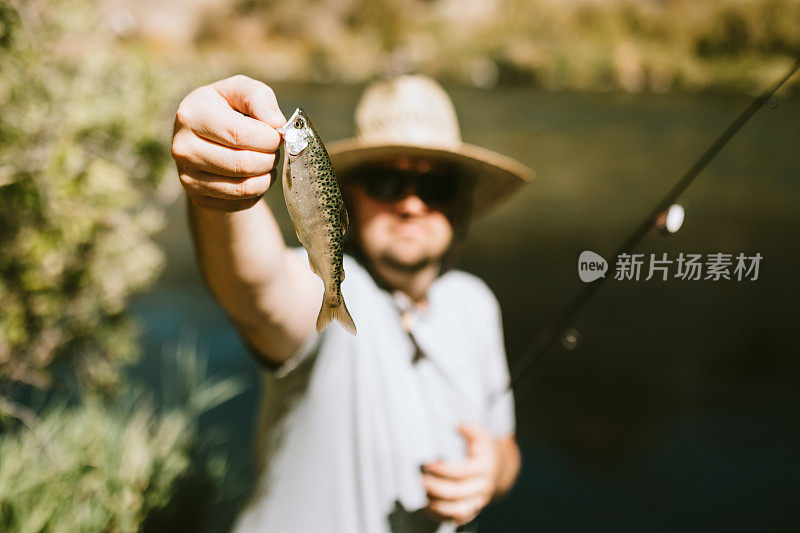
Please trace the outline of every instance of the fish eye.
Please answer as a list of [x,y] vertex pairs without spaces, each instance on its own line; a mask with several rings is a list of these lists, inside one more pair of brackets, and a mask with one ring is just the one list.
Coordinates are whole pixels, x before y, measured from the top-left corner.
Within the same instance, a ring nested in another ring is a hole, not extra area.
[[303,128],[304,124],[302,119],[298,118],[299,119],[296,119],[294,123],[294,127],[297,129],[299,129]]

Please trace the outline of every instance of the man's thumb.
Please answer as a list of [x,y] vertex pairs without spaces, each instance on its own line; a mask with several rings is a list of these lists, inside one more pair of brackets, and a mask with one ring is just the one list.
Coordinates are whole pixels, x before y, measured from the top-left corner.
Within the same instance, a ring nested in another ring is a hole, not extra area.
[[468,453],[471,455],[473,452],[475,447],[485,442],[487,435],[486,431],[482,428],[480,426],[468,424],[463,424],[458,427],[459,431],[465,439]]

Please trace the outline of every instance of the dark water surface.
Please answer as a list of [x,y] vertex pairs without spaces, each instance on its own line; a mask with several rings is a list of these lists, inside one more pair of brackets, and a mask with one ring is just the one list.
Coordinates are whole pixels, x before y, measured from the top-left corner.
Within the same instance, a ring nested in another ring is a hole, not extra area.
[[[800,101],[796,97],[760,111],[700,177],[681,201],[686,208],[685,226],[676,236],[649,235],[636,251],[675,259],[679,253],[760,253],[763,257],[757,281],[608,281],[576,321],[582,340],[573,352],[558,346],[541,359],[517,391],[518,432],[524,455],[524,470],[512,495],[482,514],[481,531],[795,529],[800,523],[797,489],[800,484],[800,355],[797,344],[800,253]],[[576,260],[582,250],[593,250],[609,259],[623,238],[749,101],[744,96],[644,96],[548,94],[522,88],[491,91],[453,89],[465,140],[514,156],[537,170],[536,180],[500,210],[474,223],[460,268],[481,276],[493,288],[503,307],[509,358],[516,358],[539,330],[581,289]],[[134,312],[142,324],[146,354],[133,375],[155,382],[163,348],[186,338],[195,339],[216,374],[244,376],[249,386],[246,393],[203,418],[204,425],[219,428],[231,457],[230,494],[244,494],[250,482],[250,449],[258,391],[257,368],[247,356],[235,332],[200,281],[179,202],[159,238],[168,256],[168,269],[156,288],[136,301]],[[302,103],[326,140],[352,135],[352,113],[359,87],[276,86],[285,115]],[[236,512],[235,503],[214,506],[208,529],[224,529]],[[280,192],[270,191],[269,198],[293,243]]]

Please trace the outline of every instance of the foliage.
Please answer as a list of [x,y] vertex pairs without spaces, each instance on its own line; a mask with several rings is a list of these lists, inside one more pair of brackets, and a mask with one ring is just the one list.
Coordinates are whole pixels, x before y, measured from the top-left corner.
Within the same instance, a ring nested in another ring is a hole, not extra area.
[[[198,31],[198,42],[216,50],[229,48],[229,61],[261,65],[267,77],[307,80],[363,81],[377,75],[406,70],[424,72],[442,78],[488,87],[501,82],[520,81],[536,83],[550,89],[650,91],[663,92],[675,89],[733,88],[748,91],[763,87],[765,81],[781,73],[800,52],[800,0],[727,0],[699,2],[694,0],[356,0],[344,2],[308,0],[234,0],[226,12],[213,7]],[[256,34],[252,26],[260,24],[261,32]]]
[[117,38],[99,21],[93,1],[85,0],[0,0],[0,245],[0,386],[17,383],[46,389],[65,382],[110,391],[117,385],[120,362],[131,361],[137,354],[134,328],[123,312],[131,293],[147,286],[159,271],[163,255],[149,238],[160,226],[167,197],[158,186],[169,167],[169,115],[163,107],[171,104],[170,86],[144,53]]
[[[96,396],[88,396],[76,405],[59,404],[49,407],[32,428],[22,427],[0,434],[0,531],[11,532],[138,531],[148,515],[170,504],[175,495],[176,484],[190,471],[198,444],[197,421],[200,414],[226,401],[241,391],[241,383],[232,379],[218,380],[206,378],[203,363],[190,348],[184,347],[178,350],[175,369],[164,372],[163,388],[174,391],[160,412],[153,408],[153,400],[142,394],[121,397],[110,406]],[[218,486],[225,468],[219,457],[212,457],[206,469]]]
[[120,385],[122,365],[135,359],[138,348],[134,323],[124,315],[131,296],[154,281],[164,259],[151,237],[162,226],[164,211],[178,191],[177,180],[163,180],[170,168],[169,137],[177,94],[174,77],[135,41],[113,34],[93,0],[0,0],[0,333],[0,531],[135,531],[168,523],[185,501],[185,486],[196,495],[198,483],[206,491],[217,492],[228,465],[207,449],[210,440],[198,427],[200,415],[239,393],[239,382],[207,379],[205,364],[186,345],[178,350],[174,365],[162,374],[162,394],[157,397]]

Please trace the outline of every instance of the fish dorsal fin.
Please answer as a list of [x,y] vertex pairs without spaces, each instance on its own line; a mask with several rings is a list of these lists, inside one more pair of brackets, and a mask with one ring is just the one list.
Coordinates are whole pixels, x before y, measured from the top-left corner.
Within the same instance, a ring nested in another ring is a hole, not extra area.
[[340,199],[340,217],[342,228],[342,235],[345,234],[349,226],[349,217],[344,201]]

